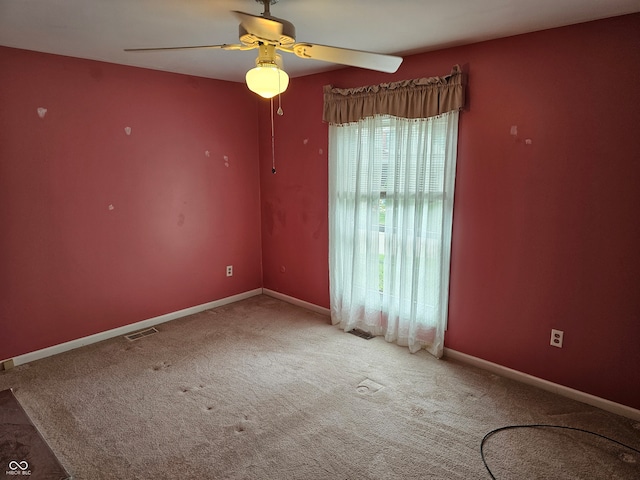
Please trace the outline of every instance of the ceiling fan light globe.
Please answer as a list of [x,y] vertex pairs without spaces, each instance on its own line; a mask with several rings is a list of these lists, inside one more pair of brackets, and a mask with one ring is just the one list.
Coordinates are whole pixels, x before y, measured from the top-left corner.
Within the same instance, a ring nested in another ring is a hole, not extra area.
[[246,83],[249,89],[255,93],[265,98],[271,98],[283,92],[287,89],[289,82],[289,77],[287,73],[279,68],[275,65],[259,65],[246,73]]

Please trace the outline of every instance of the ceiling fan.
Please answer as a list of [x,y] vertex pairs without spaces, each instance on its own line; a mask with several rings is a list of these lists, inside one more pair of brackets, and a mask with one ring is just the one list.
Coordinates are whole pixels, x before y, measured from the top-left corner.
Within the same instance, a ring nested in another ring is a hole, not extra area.
[[276,51],[292,53],[301,58],[311,59],[391,73],[396,72],[402,61],[402,57],[357,50],[300,42],[296,42],[294,25],[289,21],[272,16],[270,12],[270,6],[279,0],[254,0],[264,5],[264,11],[260,16],[237,11],[231,12],[240,20],[239,31],[239,44],[231,44],[125,49],[125,51],[132,52],[195,49],[247,50],[259,49],[255,67],[247,72],[246,79],[248,88],[265,98],[271,98],[285,91],[289,82],[289,77],[283,69],[281,56]]

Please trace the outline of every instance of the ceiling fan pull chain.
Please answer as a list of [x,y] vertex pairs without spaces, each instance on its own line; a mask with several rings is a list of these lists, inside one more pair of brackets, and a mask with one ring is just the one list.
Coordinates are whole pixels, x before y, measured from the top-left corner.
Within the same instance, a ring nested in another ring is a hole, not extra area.
[[280,116],[284,115],[283,114],[283,110],[281,106],[281,94],[280,80],[280,76],[278,76],[278,82],[279,86],[278,90],[280,93],[278,93],[278,105],[277,114]]
[[271,137],[272,159],[272,174],[276,174],[275,159],[275,146],[274,123],[274,117],[273,100],[273,96],[270,100],[271,112]]

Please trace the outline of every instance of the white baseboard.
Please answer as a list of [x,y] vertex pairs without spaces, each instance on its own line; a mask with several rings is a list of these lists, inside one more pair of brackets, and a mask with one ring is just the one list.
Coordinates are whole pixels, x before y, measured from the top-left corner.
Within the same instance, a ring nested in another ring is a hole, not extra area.
[[444,356],[489,371],[498,375],[528,384],[589,405],[635,420],[640,421],[640,410],[630,407],[558,384],[497,364],[466,354],[445,347],[444,352]]
[[109,330],[63,343],[17,356],[12,359],[15,366],[27,363],[101,341],[151,327],[162,323],[242,300],[258,295],[262,294],[262,288],[258,288],[253,290],[203,304],[191,307]]
[[292,304],[321,314],[329,316],[330,314],[330,309],[308,302],[287,295],[268,289],[263,288],[263,294]]

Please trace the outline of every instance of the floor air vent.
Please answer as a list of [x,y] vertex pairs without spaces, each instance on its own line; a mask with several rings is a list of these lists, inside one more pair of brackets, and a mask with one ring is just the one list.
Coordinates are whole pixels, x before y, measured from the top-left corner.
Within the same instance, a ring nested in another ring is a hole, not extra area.
[[147,329],[136,332],[126,335],[125,336],[126,339],[130,341],[134,341],[139,339],[153,334],[158,333],[158,330],[153,327]]
[[374,337],[374,335],[359,329],[353,329],[348,332],[349,333],[364,339],[369,340]]

